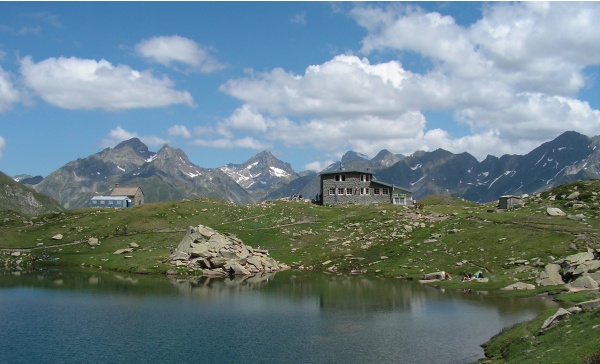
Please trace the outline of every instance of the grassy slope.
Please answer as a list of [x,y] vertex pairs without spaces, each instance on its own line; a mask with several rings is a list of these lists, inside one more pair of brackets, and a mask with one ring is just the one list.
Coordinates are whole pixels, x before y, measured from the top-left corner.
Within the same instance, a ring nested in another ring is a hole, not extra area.
[[[150,204],[123,210],[105,210],[85,209],[41,216],[33,219],[19,217],[9,213],[0,217],[0,248],[34,248],[30,254],[41,257],[42,248],[58,260],[49,264],[86,266],[140,273],[163,273],[172,268],[168,263],[168,246],[178,244],[189,226],[202,224],[223,232],[235,234],[248,245],[269,249],[272,257],[293,266],[348,274],[352,269],[366,269],[368,274],[390,277],[420,278],[423,273],[444,270],[454,275],[457,279],[440,283],[450,288],[497,289],[519,280],[532,283],[538,271],[547,263],[590,247],[599,248],[599,209],[595,191],[600,191],[600,181],[563,186],[557,190],[558,200],[549,200],[549,193],[528,200],[527,206],[505,212],[488,212],[496,206],[477,204],[454,198],[436,196],[421,200],[426,205],[420,215],[403,207],[387,205],[325,207],[296,202],[279,201],[243,206],[227,203],[220,200],[202,199]],[[521,362],[528,357],[555,350],[567,352],[575,340],[584,340],[591,327],[600,323],[598,315],[585,314],[572,317],[570,325],[578,325],[568,336],[568,324],[562,325],[555,332],[538,335],[536,331],[545,317],[504,332],[487,345],[488,354],[499,360]],[[559,207],[568,213],[584,213],[588,218],[584,221],[576,221],[563,217],[550,217],[545,213],[548,206]],[[461,283],[459,278],[463,273],[481,270],[490,278],[490,283]],[[113,254],[115,250],[126,247],[132,241],[141,247],[134,251],[129,259]],[[563,198],[572,192],[576,187],[587,204],[583,207]],[[595,349],[579,344],[582,349],[575,354],[580,359],[592,354]],[[90,236],[100,238],[101,246],[92,248],[85,243]],[[115,228],[128,225],[128,235],[115,234]],[[528,260],[529,265],[511,265],[510,260]],[[560,292],[561,286],[536,290]],[[63,234],[62,240],[51,240],[55,234]],[[508,292],[514,296],[532,293]]]

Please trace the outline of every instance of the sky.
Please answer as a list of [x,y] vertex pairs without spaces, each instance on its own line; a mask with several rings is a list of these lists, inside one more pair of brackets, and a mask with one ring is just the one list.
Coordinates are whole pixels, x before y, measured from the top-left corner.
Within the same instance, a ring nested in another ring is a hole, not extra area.
[[468,152],[481,161],[488,155],[523,154],[571,129],[591,137],[600,134],[600,2],[359,2],[0,2],[0,171],[12,176],[23,174],[46,176],[75,159],[86,157],[136,136],[156,153],[164,144],[183,150],[194,165],[215,169],[230,163],[240,164],[266,149],[299,172],[307,169],[320,171],[350,150],[373,157],[382,149],[404,155],[441,148],[454,153]]

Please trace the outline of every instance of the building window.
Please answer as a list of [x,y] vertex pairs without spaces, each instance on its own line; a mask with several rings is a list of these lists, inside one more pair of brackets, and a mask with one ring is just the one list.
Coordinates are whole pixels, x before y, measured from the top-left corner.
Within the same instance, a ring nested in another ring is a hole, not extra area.
[[369,182],[370,180],[370,175],[361,175],[361,179],[360,177],[361,182]]
[[385,195],[389,195],[389,189],[387,188],[383,188],[382,190],[382,194]]
[[361,191],[361,195],[368,195],[369,193],[369,188],[361,188],[360,191]]
[[348,195],[352,195],[353,193],[353,192],[352,188],[347,188],[346,190],[346,194]]
[[344,175],[335,175],[335,181],[339,182],[342,181],[340,182],[345,182],[346,180],[346,176]]
[[374,193],[375,195],[379,195],[380,193],[380,188],[374,188]]
[[335,195],[335,188],[329,188],[329,195]]
[[105,203],[104,199],[103,201],[102,199],[100,202],[101,205],[104,205]]
[[342,188],[337,188],[337,194],[339,195],[343,195],[344,193],[344,189]]

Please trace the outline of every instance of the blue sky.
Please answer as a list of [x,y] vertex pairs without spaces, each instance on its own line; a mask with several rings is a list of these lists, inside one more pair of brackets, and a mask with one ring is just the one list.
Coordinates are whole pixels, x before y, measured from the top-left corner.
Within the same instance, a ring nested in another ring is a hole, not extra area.
[[600,26],[600,2],[527,2],[523,3],[431,2],[387,3],[287,2],[0,2],[0,171],[13,176],[22,173],[45,176],[69,162],[101,151],[131,137],[138,137],[154,152],[166,144],[183,150],[194,164],[208,168],[243,162],[266,149],[298,171],[310,169],[319,171],[350,149],[373,157],[382,149],[407,155],[419,150],[445,149],[455,153],[469,152],[481,160],[487,155],[522,154],[570,129],[589,136],[600,135]]

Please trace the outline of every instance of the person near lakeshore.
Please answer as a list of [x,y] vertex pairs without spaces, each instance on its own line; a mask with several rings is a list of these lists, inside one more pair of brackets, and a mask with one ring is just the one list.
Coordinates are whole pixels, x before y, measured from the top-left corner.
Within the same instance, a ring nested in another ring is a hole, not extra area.
[[118,235],[119,233],[119,229],[118,225],[115,229],[115,235]]
[[128,234],[127,233],[127,226],[126,224],[123,228],[124,235]]

